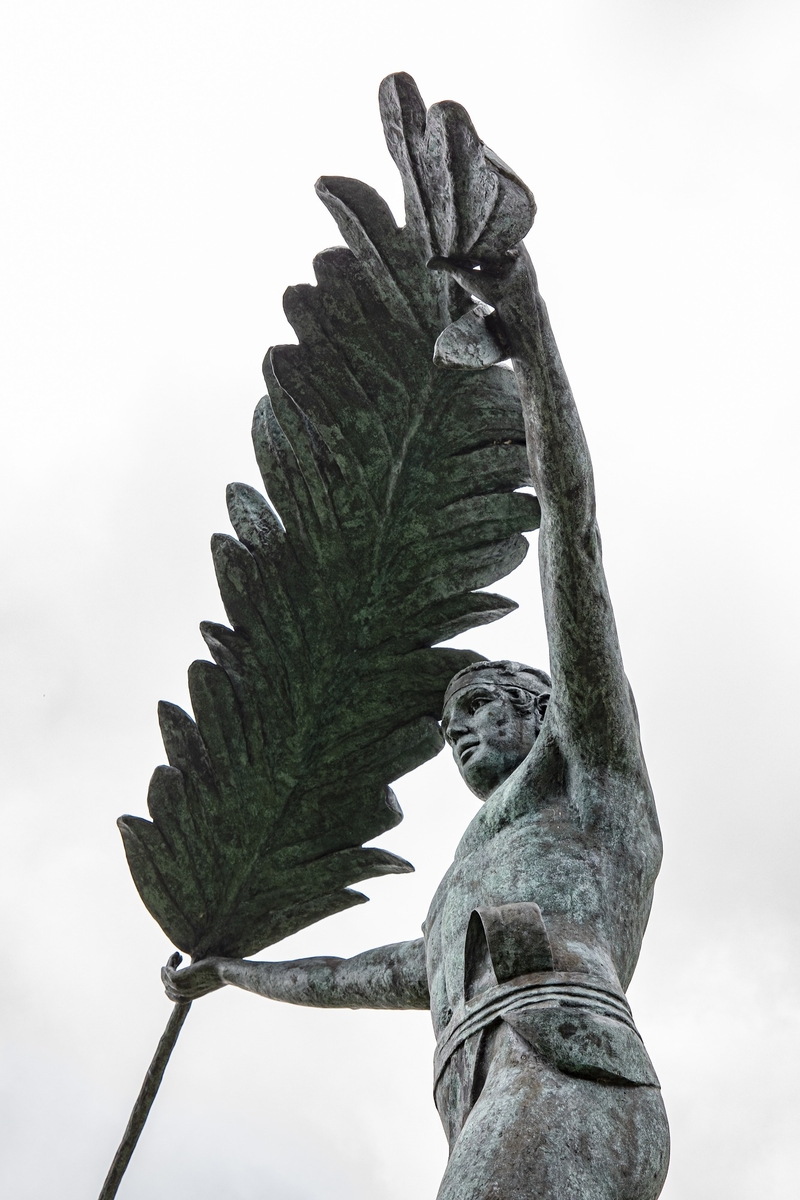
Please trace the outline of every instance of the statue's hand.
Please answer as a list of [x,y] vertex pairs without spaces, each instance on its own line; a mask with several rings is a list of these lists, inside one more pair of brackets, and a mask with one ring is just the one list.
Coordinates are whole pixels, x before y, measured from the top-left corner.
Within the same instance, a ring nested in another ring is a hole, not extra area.
[[191,1001],[226,985],[220,970],[221,959],[209,957],[180,970],[179,966],[182,961],[182,955],[176,951],[161,970],[161,978],[168,998],[174,1002]]
[[496,312],[501,325],[492,327],[500,340],[512,346],[519,340],[519,335],[531,328],[536,316],[537,282],[533,265],[525,247],[520,243],[501,256],[484,259],[449,257],[434,257],[427,262],[428,269],[446,271],[466,291],[492,307]]

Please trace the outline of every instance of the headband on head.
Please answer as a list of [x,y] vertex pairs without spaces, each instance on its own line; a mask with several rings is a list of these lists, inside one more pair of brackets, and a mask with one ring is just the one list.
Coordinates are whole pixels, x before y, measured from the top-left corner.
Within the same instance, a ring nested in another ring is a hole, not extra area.
[[498,660],[494,661],[481,661],[471,664],[457,673],[451,680],[446,690],[443,705],[443,711],[454,696],[479,682],[482,676],[488,676],[491,682],[501,687],[506,686],[515,687],[536,694],[549,689],[552,685],[549,675],[543,671],[512,660]]

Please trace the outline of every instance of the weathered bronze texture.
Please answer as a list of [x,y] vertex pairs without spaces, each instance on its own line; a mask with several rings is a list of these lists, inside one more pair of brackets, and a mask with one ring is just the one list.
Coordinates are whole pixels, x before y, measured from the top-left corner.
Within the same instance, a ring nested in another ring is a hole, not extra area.
[[[240,541],[219,539],[214,558],[232,628],[203,629],[216,664],[195,664],[189,673],[196,721],[168,706],[161,719],[171,767],[157,770],[148,802],[153,823],[127,817],[121,822],[132,872],[149,910],[193,963],[183,970],[176,954],[162,972],[167,994],[180,1004],[227,984],[290,1003],[330,1007],[430,1008],[436,1035],[434,1097],[452,1150],[439,1200],[656,1200],[666,1175],[669,1139],[660,1089],[625,996],[639,954],[661,856],[661,839],[602,564],[590,456],[529,257],[522,243],[536,212],[529,189],[477,136],[464,109],[451,102],[426,110],[411,78],[396,74],[381,85],[381,109],[389,147],[404,179],[407,224],[399,230],[380,197],[355,180],[325,179],[317,187],[349,246],[316,259],[318,286],[290,289],[285,304],[301,345],[271,350],[264,368],[270,395],[255,414],[255,450],[274,509],[249,488],[232,487],[229,510]],[[401,859],[361,846],[400,818],[386,784],[438,751],[443,733],[467,786],[485,803],[464,834],[423,925],[423,937],[343,958],[256,963],[243,957],[362,898],[346,886],[369,875],[410,869]],[[510,602],[475,591],[504,575],[525,553],[520,531],[536,527],[551,674],[510,661],[488,663],[468,652],[430,648],[438,641],[509,611]],[[513,490],[531,480],[537,498]]]

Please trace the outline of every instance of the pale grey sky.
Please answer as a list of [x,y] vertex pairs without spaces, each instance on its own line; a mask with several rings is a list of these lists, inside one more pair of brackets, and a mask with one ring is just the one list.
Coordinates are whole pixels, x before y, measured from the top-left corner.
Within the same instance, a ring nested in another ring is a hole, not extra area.
[[[120,812],[144,813],[147,778],[163,757],[154,713],[159,697],[186,703],[185,667],[203,652],[198,620],[223,617],[207,547],[211,532],[227,528],[223,492],[229,479],[259,483],[248,436],[265,348],[291,337],[279,304],[285,286],[310,279],[313,253],[341,239],[312,190],[320,173],[352,174],[376,186],[398,209],[400,188],[382,141],[375,93],[389,70],[411,71],[428,102],[451,97],[466,104],[482,137],[533,186],[540,210],[529,242],[593,452],[607,569],[664,829],[667,854],[631,1002],[663,1082],[675,1143],[665,1200],[791,1200],[800,1168],[798,815],[798,354],[798,10],[793,3],[662,0],[511,0],[503,6],[424,0],[383,8],[362,2],[30,2],[5,5],[0,52],[2,103],[2,322],[3,800],[3,969],[0,973],[0,1189],[17,1200],[84,1200],[97,1192],[169,1009],[157,978],[170,947],[135,895],[114,823]],[[446,1148],[430,1096],[432,1036],[425,1014],[320,1013],[279,1006],[228,989],[194,1006],[120,1198],[400,1200],[435,1195]],[[345,953],[417,934],[433,890],[474,807],[445,756],[397,785],[407,820],[380,843],[413,860],[418,874],[366,884],[373,902],[302,933],[274,953]],[[547,664],[534,557],[500,588],[521,602],[519,613],[462,641],[484,652]]]

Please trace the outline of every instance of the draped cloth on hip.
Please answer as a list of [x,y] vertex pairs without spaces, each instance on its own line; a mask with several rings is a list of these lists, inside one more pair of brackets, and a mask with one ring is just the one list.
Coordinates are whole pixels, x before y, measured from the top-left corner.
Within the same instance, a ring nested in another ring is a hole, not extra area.
[[475,910],[469,923],[465,957],[465,996],[439,1037],[434,1058],[434,1093],[436,1104],[452,1142],[480,1094],[491,1054],[491,1044],[502,1022],[519,1034],[545,1063],[569,1075],[618,1085],[659,1087],[658,1079],[634,1022],[625,994],[619,986],[584,971],[555,971],[549,938],[538,905],[527,903]]
[[513,1027],[552,1064],[569,1073],[597,1079],[658,1087],[658,1080],[635,1025],[624,993],[594,980],[587,973],[553,972],[525,976],[486,990],[454,1014],[437,1045],[434,1060],[434,1087],[438,1083],[453,1053],[471,1037],[500,1018]]

